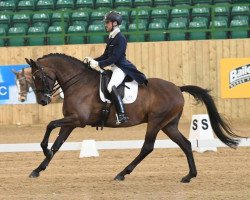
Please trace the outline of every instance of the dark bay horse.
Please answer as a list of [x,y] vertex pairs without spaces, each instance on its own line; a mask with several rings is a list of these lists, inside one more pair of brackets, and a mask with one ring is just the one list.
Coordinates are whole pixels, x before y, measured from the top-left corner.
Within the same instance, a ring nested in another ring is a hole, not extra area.
[[[196,86],[183,86],[179,87],[170,82],[155,78],[149,78],[147,86],[140,85],[137,99],[134,103],[125,105],[125,109],[130,121],[118,126],[116,124],[115,109],[113,104],[110,109],[110,114],[105,126],[114,128],[123,127],[129,127],[143,123],[147,123],[147,127],[144,144],[138,156],[114,178],[117,180],[124,180],[126,175],[131,173],[138,164],[149,154],[153,151],[157,134],[161,130],[181,148],[186,155],[189,167],[189,173],[181,179],[181,182],[190,182],[191,178],[196,177],[197,173],[192,151],[191,144],[182,134],[178,129],[178,125],[184,106],[184,98],[182,92],[186,92],[192,95],[196,100],[204,103],[207,109],[211,122],[213,131],[221,141],[230,147],[236,148],[239,142],[239,136],[233,133],[228,125],[223,120],[219,114],[212,98],[209,94],[209,91]],[[41,171],[46,169],[55,154],[66,140],[75,127],[84,127],[88,125],[93,125],[100,118],[100,111],[103,105],[99,97],[99,72],[91,70],[87,65],[75,58],[62,54],[49,54],[40,58],[36,61],[25,59],[32,69],[32,74],[36,89],[36,94],[38,103],[44,106],[50,103],[50,94],[56,81],[59,83],[64,93],[63,112],[64,118],[52,121],[47,126],[45,134],[41,144],[45,158],[41,163],[30,175],[30,177],[38,177]],[[61,127],[58,136],[50,149],[48,149],[48,142],[51,131],[57,127]]]
[[[17,88],[18,88],[18,100],[21,102],[25,102],[27,99],[28,92],[35,91],[35,86],[33,81],[32,76],[31,68],[29,66],[28,68],[24,68],[18,71],[12,69],[12,71],[15,75]],[[63,101],[63,98],[59,95],[59,91],[60,90],[56,91],[54,95],[51,96],[51,102],[54,103],[58,103]]]

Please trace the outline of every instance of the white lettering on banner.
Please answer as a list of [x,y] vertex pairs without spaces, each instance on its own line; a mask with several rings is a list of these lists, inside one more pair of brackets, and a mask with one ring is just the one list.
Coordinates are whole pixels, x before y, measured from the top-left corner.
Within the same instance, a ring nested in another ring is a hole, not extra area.
[[7,87],[4,86],[0,86],[0,95],[2,95],[2,96],[7,94]]
[[239,67],[231,71],[230,70],[229,77],[229,82],[230,86],[229,87],[231,88],[243,83],[250,81],[250,65],[244,65],[246,66]]

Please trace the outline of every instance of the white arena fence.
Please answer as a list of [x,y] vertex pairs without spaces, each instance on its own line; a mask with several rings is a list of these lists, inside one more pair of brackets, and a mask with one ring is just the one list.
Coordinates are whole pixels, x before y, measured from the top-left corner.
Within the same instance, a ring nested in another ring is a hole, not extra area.
[[[133,149],[138,149],[142,147],[144,140],[139,140],[117,141],[102,141],[88,140],[84,140],[81,142],[65,142],[60,149],[60,151],[89,151],[88,148],[93,148],[93,144],[95,149],[91,149],[95,151],[102,150],[110,150]],[[40,143],[20,143],[16,144],[0,144],[0,152],[4,153],[11,152],[35,152],[42,151],[41,146],[40,148]],[[189,141],[191,142],[193,150],[200,148],[207,148],[228,147],[222,143],[219,139],[205,140],[200,140],[190,139]],[[155,148],[180,148],[171,140],[168,139],[164,140],[156,140],[155,144]],[[250,139],[241,139],[239,147],[250,147]],[[49,148],[51,147],[53,143],[49,143]],[[92,146],[87,145],[92,143]],[[82,157],[89,157],[87,155]]]

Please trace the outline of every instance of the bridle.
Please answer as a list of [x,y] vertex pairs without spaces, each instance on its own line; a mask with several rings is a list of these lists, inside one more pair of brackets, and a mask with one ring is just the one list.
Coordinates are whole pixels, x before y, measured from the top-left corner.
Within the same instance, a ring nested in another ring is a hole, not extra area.
[[[49,76],[45,73],[44,68],[40,66],[36,63],[36,66],[39,68],[33,73],[32,74],[32,78],[34,82],[35,87],[35,91],[38,92],[42,93],[45,96],[51,98],[53,95],[60,87],[58,83],[52,87],[50,86],[49,81],[49,80],[54,81],[54,79]],[[35,80],[36,78],[36,74],[39,73],[43,76],[41,77],[43,85],[41,89],[37,88]]]
[[[32,74],[32,78],[34,82],[35,86],[35,90],[34,91],[42,93],[45,96],[51,98],[53,95],[56,96],[60,94],[61,92],[65,92],[68,88],[76,83],[82,79],[82,78],[78,76],[81,74],[77,74],[73,76],[68,80],[64,83],[64,86],[60,86],[58,82],[52,87],[50,87],[49,82],[49,80],[54,81],[56,81],[48,75],[46,73],[44,70],[44,67],[41,67],[37,62],[36,65],[38,69],[33,73]],[[42,79],[43,84],[42,89],[37,88],[36,84],[35,83],[36,76],[34,76],[38,73],[41,73],[42,77],[41,79]],[[64,89],[55,95],[54,94],[60,89],[60,88]],[[70,82],[72,83],[69,83]]]

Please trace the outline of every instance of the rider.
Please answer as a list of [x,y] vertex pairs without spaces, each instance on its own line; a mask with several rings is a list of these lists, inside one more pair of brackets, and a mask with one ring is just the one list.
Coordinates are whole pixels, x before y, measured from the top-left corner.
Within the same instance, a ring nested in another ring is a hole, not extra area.
[[124,106],[121,97],[117,91],[117,87],[122,83],[126,75],[127,75],[140,84],[147,84],[147,80],[145,75],[137,70],[135,66],[131,62],[126,59],[126,51],[127,43],[126,39],[120,31],[119,26],[122,22],[122,17],[119,13],[114,11],[107,12],[104,17],[104,20],[106,31],[109,32],[109,37],[107,41],[105,50],[102,56],[93,59],[87,56],[84,60],[89,63],[91,68],[96,69],[99,67],[104,68],[102,67],[110,66],[113,73],[109,83],[107,89],[111,94],[114,101],[117,113],[117,124],[128,122],[128,118],[125,114]]

